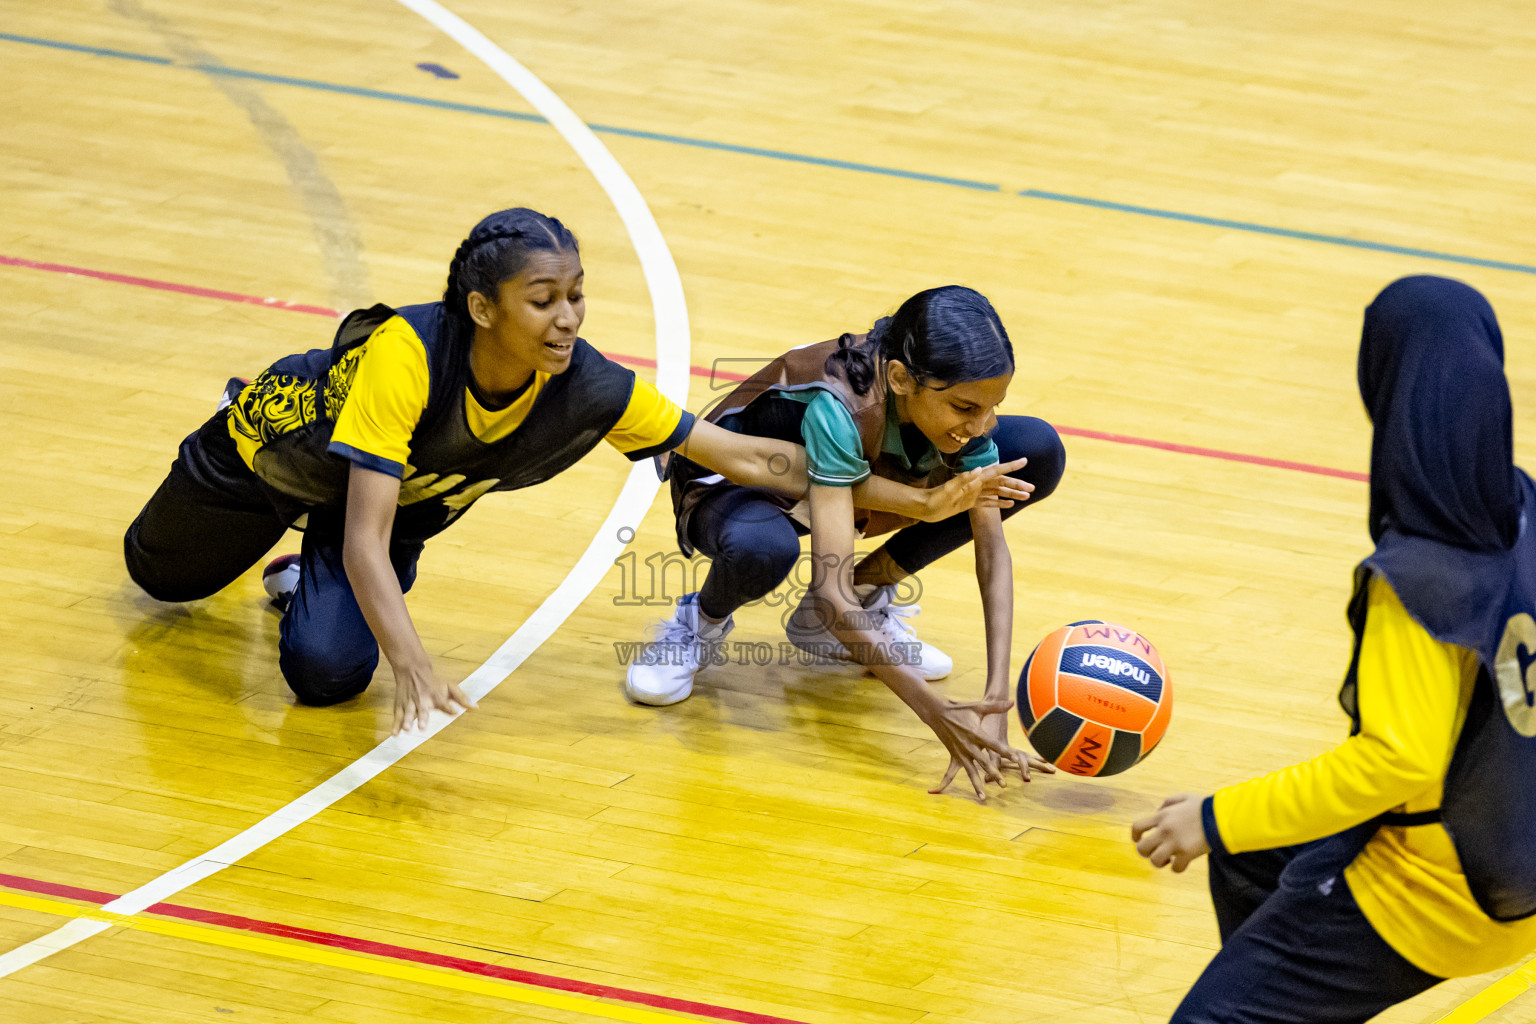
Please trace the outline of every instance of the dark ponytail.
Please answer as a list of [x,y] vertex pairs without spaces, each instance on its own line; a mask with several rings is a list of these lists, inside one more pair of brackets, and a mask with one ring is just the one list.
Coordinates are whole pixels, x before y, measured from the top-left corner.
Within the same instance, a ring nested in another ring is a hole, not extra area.
[[893,316],[876,320],[863,344],[856,344],[851,333],[839,338],[838,349],[827,358],[828,371],[839,365],[856,393],[865,394],[889,360],[901,361],[919,386],[941,390],[959,383],[988,379],[1012,372],[1015,367],[1011,343],[996,312],[986,298],[974,290],[960,286],[947,286],[920,292],[904,302]]
[[501,283],[515,277],[525,268],[532,253],[539,251],[580,253],[575,236],[558,220],[526,208],[514,208],[493,213],[480,221],[459,246],[451,262],[443,300],[447,313],[462,326],[472,328],[467,302],[469,293],[477,291],[495,300]]
[[841,364],[842,373],[856,393],[862,395],[868,392],[880,368],[878,344],[874,337],[882,324],[888,323],[889,318],[881,318],[871,330],[863,343],[856,342],[856,335],[847,332],[838,338],[838,348],[828,356],[826,367],[829,372],[833,372],[836,365]]

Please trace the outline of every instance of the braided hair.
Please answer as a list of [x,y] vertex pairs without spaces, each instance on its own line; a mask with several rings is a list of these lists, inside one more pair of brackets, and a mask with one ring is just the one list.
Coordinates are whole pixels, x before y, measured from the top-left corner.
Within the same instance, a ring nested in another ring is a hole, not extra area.
[[480,221],[458,247],[450,265],[443,301],[447,312],[462,328],[473,329],[468,307],[468,294],[478,292],[494,300],[502,283],[515,277],[525,268],[532,253],[540,251],[580,253],[574,234],[558,220],[527,208],[518,207],[493,213]]
[[920,292],[903,302],[894,315],[876,320],[863,344],[856,343],[853,334],[844,334],[826,364],[830,372],[839,364],[855,393],[865,394],[888,361],[901,361],[918,386],[942,390],[959,383],[994,378],[1013,371],[1015,364],[1011,343],[999,317],[988,300],[978,292],[962,286],[946,286]]

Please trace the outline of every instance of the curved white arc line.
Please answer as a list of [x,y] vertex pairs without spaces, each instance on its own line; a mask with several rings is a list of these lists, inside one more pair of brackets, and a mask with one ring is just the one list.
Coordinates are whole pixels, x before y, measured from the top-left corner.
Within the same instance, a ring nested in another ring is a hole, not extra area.
[[657,385],[662,392],[680,404],[685,404],[689,379],[687,358],[672,362],[662,357],[678,346],[685,354],[690,346],[688,321],[680,277],[656,222],[636,186],[593,132],[549,87],[479,31],[434,0],[396,0],[439,28],[487,65],[527,99],[533,107],[559,131],[597,179],[619,213],[639,257],[652,298],[658,356]]
[[[543,114],[577,152],[616,207],[630,235],[651,292],[655,317],[658,388],[680,404],[686,402],[690,339],[680,277],[654,218],[631,180],[592,132],[551,90],[491,41],[433,0],[397,0],[448,34],[495,71]],[[218,872],[273,841],[367,783],[446,727],[453,718],[435,710],[425,731],[390,738],[298,798],[231,839],[105,905],[102,909],[133,916]],[[569,574],[502,646],[462,682],[465,690],[477,700],[489,693],[557,630],[605,576],[626,545],[618,539],[621,529],[639,523],[660,486],[647,462],[634,465],[609,515]],[[78,919],[0,956],[0,979],[111,927],[103,922]]]

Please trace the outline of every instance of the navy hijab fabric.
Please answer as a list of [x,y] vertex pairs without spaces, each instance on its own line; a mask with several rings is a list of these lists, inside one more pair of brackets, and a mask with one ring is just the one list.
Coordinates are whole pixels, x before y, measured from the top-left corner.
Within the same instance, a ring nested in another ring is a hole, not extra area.
[[[1469,887],[1482,910],[1495,921],[1514,921],[1536,914],[1536,740],[1529,728],[1529,708],[1536,706],[1531,687],[1529,617],[1536,614],[1536,533],[1527,528],[1526,508],[1536,507],[1536,486],[1513,464],[1511,404],[1503,369],[1502,341],[1492,309],[1478,292],[1454,281],[1415,276],[1393,283],[1367,309],[1359,365],[1360,389],[1374,423],[1370,523],[1377,550],[1359,568],[1349,616],[1359,638],[1365,623],[1365,585],[1373,571],[1385,576],[1411,615],[1437,639],[1476,651],[1483,665],[1445,779],[1439,818],[1452,840]],[[1359,727],[1355,668],[1353,664],[1339,699]],[[1389,824],[1423,824],[1387,817]]]
[[1359,387],[1373,425],[1369,523],[1376,550],[1364,564],[1385,575],[1411,615],[1438,639],[1478,650],[1492,664],[1490,620],[1502,612],[1522,528],[1524,495],[1531,482],[1513,464],[1511,400],[1503,369],[1503,341],[1493,310],[1481,294],[1469,286],[1445,278],[1418,276],[1400,279],[1383,290],[1366,310],[1358,367]]

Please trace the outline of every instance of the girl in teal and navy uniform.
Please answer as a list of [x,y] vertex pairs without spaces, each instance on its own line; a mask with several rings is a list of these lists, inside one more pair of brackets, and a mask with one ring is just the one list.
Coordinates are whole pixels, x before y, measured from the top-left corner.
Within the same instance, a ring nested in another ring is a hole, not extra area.
[[[686,457],[669,461],[679,544],[685,552],[702,551],[714,560],[700,592],[683,597],[673,618],[660,626],[655,649],[630,664],[626,692],[637,702],[661,705],[687,698],[708,644],[718,644],[731,629],[734,610],[778,587],[800,556],[800,537],[809,533],[814,557],[811,588],[785,625],[791,642],[818,656],[865,664],[943,740],[952,757],[941,791],[963,768],[980,798],[1006,763],[1026,776],[1029,764],[1050,771],[1048,764],[1006,746],[1013,580],[1002,521],[1053,492],[1064,470],[1064,451],[1056,431],[1039,418],[993,414],[1013,377],[1013,352],[1003,325],[986,299],[971,289],[951,286],[918,293],[865,333],[790,350],[736,389],[708,417],[729,431],[774,438],[805,446],[810,487],[805,500],[727,481]],[[895,601],[899,584],[941,556],[973,541],[985,615],[988,667],[985,701],[965,704],[947,700],[926,684],[949,673],[952,661],[904,621],[917,609]],[[855,564],[854,539],[893,532],[882,548]]]

